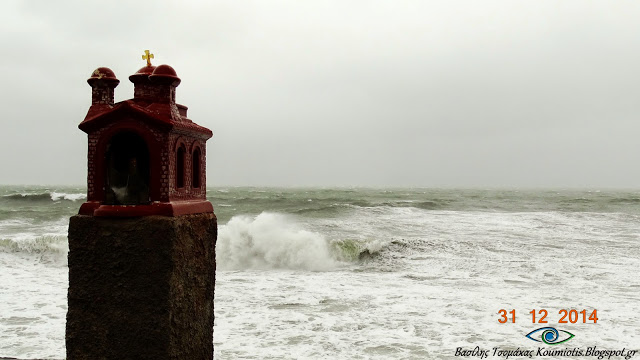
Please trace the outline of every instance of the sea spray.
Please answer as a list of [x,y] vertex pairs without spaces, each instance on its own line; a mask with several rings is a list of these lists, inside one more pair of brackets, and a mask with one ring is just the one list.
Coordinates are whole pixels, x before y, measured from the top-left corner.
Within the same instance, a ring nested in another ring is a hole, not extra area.
[[252,269],[273,269],[277,268],[322,271],[331,270],[341,265],[332,255],[326,239],[321,234],[301,229],[295,221],[293,217],[281,214],[264,212],[254,217],[248,216],[235,216],[225,225],[220,227],[216,251],[218,269],[227,270]]

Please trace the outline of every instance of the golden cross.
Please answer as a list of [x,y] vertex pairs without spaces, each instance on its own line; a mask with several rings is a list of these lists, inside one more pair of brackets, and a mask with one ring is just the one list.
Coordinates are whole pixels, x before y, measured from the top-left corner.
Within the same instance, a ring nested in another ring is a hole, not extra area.
[[154,58],[154,54],[150,54],[150,52],[149,50],[145,50],[145,55],[142,55],[142,59],[147,61],[147,66],[152,66],[151,63],[150,59],[152,59]]

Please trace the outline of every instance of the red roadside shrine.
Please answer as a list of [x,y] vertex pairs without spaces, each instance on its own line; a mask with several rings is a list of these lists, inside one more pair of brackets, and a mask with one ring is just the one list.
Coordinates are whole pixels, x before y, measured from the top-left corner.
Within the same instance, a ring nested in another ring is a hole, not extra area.
[[118,217],[155,215],[176,216],[188,214],[213,212],[213,207],[206,199],[206,140],[212,137],[212,131],[187,119],[187,107],[176,103],[176,87],[182,82],[170,65],[153,66],[147,58],[147,65],[128,78],[134,85],[134,98],[114,104],[114,89],[120,83],[111,69],[103,67],[96,69],[87,81],[92,88],[92,105],[79,128],[88,134],[88,156],[87,201],[82,205],[79,213],[84,215]]

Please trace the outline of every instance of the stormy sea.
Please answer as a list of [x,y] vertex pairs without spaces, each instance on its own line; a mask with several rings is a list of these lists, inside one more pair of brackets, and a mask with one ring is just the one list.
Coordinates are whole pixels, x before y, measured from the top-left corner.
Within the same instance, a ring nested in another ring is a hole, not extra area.
[[[400,189],[330,188],[289,189],[283,188],[209,188],[208,194],[219,220],[214,338],[215,359],[455,359],[456,350],[491,349],[585,349],[596,346],[600,349],[640,348],[640,191]],[[65,328],[67,280],[67,225],[86,197],[83,187],[0,186],[0,357],[65,359]],[[553,347],[525,336],[546,325],[575,335],[565,343]],[[537,315],[546,310],[548,324],[533,323],[531,310]],[[563,311],[577,313],[560,323]],[[505,312],[508,322],[500,323]]]

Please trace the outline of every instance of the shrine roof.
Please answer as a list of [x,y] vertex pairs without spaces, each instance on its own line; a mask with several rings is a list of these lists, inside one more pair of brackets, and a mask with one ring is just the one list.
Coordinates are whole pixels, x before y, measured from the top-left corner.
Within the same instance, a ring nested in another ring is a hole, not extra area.
[[111,105],[92,105],[87,115],[78,127],[85,132],[89,133],[107,125],[115,117],[121,118],[126,116],[127,114],[140,119],[151,125],[167,131],[174,130],[180,130],[197,135],[204,136],[208,139],[213,135],[212,131],[202,126],[198,125],[191,120],[178,114],[177,107],[174,110],[170,104],[156,103],[152,103],[130,99]]

